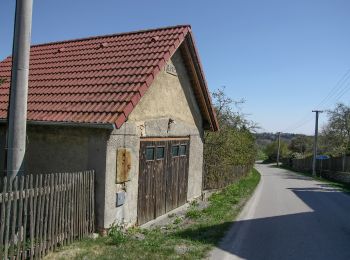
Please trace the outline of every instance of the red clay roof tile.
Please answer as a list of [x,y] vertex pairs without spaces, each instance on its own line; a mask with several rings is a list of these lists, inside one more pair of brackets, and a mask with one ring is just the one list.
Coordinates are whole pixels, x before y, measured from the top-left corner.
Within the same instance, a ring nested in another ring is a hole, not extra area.
[[[147,90],[158,73],[180,45],[190,31],[190,27],[186,25],[173,27],[103,36],[37,45],[31,46],[28,101],[28,120],[37,121],[71,122],[80,123],[113,123],[119,128]],[[0,87],[0,119],[5,119],[7,115],[12,59],[8,57],[0,63],[0,77],[6,80]]]

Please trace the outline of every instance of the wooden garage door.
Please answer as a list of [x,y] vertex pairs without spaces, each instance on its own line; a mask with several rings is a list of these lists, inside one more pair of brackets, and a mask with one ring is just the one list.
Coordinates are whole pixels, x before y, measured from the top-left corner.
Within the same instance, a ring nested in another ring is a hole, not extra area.
[[139,177],[138,200],[138,224],[140,225],[149,221],[169,211],[186,203],[187,197],[188,167],[189,138],[174,138],[169,140],[159,139],[146,139],[140,142],[140,164]]

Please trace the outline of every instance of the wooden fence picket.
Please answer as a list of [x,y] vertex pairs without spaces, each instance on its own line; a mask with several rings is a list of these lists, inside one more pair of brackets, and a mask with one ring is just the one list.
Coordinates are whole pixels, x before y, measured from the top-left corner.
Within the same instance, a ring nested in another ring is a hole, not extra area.
[[6,195],[7,199],[6,208],[6,213],[5,228],[5,232],[4,253],[4,259],[7,259],[8,257],[9,245],[9,241],[10,223],[11,212],[11,208],[12,184],[12,180],[10,179],[8,179],[8,192]]
[[45,196],[44,194],[45,206],[44,220],[43,231],[43,246],[41,250],[44,255],[47,253],[47,228],[48,224],[49,208],[49,189],[50,179],[51,175],[49,174],[47,175],[45,175]]
[[6,223],[5,218],[6,217],[5,212],[6,207],[5,206],[5,197],[7,193],[7,177],[5,177],[3,178],[2,187],[3,190],[2,195],[1,214],[0,221],[0,238],[1,252],[0,250],[1,255],[0,255],[2,260],[4,257],[5,248],[4,247],[4,241],[5,223]]
[[18,235],[17,246],[17,250],[16,255],[20,258],[21,251],[23,240],[22,220],[23,208],[23,196],[24,182],[25,178],[23,177],[21,177],[19,183],[19,198],[18,215],[18,219],[17,224],[18,230],[17,228]]
[[[11,225],[10,229],[9,240],[9,257],[11,260],[14,254],[14,248],[15,234],[16,218],[14,217],[12,217],[12,221],[10,221],[10,225]],[[13,191],[17,191],[18,179],[19,178],[15,177],[12,183],[13,183],[12,197],[13,199],[11,205],[12,203],[12,213],[15,217],[17,213],[17,204],[16,193]]]
[[49,252],[56,249],[57,246],[69,244],[76,239],[81,239],[94,231],[94,171],[87,171],[85,172],[63,173],[40,175],[42,174],[19,176],[12,179],[5,177],[0,177],[0,259],[39,259],[45,256]]
[[34,223],[35,218],[34,213],[34,202],[35,192],[33,184],[34,183],[33,178],[34,180],[33,175],[30,175],[30,179],[29,186],[30,187],[29,194],[29,199],[30,217],[29,229],[30,239],[30,250],[29,255],[30,253],[30,259],[33,259],[34,251]]
[[30,176],[25,176],[24,180],[25,180],[24,200],[24,211],[23,230],[23,240],[21,249],[22,251],[22,259],[26,259],[27,257],[27,253],[26,255],[27,250],[26,245],[27,247],[26,241],[27,243],[27,230],[28,212],[28,199],[30,195],[30,190],[29,192],[30,185],[29,187]]

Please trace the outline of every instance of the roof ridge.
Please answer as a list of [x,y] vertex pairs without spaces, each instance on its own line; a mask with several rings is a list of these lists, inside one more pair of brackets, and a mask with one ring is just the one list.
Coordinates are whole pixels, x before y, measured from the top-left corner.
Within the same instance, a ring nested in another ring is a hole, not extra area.
[[[98,36],[33,45],[31,56],[31,62],[29,78],[28,120],[37,121],[50,121],[58,123],[67,122],[75,123],[112,124],[119,129],[125,122],[158,75],[162,71],[173,54],[182,46],[185,54],[191,65],[191,69],[200,82],[201,87],[194,87],[199,96],[201,113],[212,129],[217,129],[211,106],[210,98],[202,70],[198,68],[200,62],[192,38],[192,28],[188,24],[175,26]],[[0,106],[0,120],[7,117],[7,111],[8,95],[10,91],[10,73],[12,64],[10,58],[0,62],[0,75],[7,79],[7,82],[0,86],[0,101],[2,110]],[[108,44],[102,48],[103,42],[123,41],[123,44]],[[96,51],[92,51],[91,44],[96,46]],[[73,50],[62,50],[67,46]],[[56,53],[54,49],[63,49]]]
[[[155,31],[172,29],[174,28],[187,27],[191,28],[191,25],[187,24],[178,25],[162,27],[161,27],[150,29],[144,29],[127,32],[116,33],[101,35],[92,36],[67,40],[55,41],[46,43],[42,43],[31,45],[31,47],[39,47],[49,45],[62,44],[60,43],[76,42],[90,40],[102,38],[120,36],[124,35],[128,35],[142,33]],[[11,57],[11,56],[12,55],[8,56]]]

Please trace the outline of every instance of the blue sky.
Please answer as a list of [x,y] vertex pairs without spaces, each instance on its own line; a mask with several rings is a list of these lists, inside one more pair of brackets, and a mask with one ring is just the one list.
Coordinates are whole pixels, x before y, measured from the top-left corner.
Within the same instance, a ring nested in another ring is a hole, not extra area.
[[[226,85],[227,94],[234,99],[244,98],[246,101],[241,110],[261,126],[263,131],[275,132],[282,130],[301,133],[312,134],[314,126],[313,110],[324,99],[337,82],[350,68],[350,0],[257,0],[253,1],[245,0],[190,1],[180,0],[175,1],[153,0],[144,1],[86,0],[34,0],[32,38],[32,43],[38,43],[158,27],[180,24],[191,24],[194,33],[210,90]],[[2,0],[0,4],[0,60],[11,54],[15,0]],[[330,97],[320,108],[332,108],[337,100]],[[349,105],[350,91],[337,99]],[[345,89],[350,79],[339,86]],[[320,120],[322,125],[326,117],[323,113]],[[296,129],[303,121],[307,122]]]

